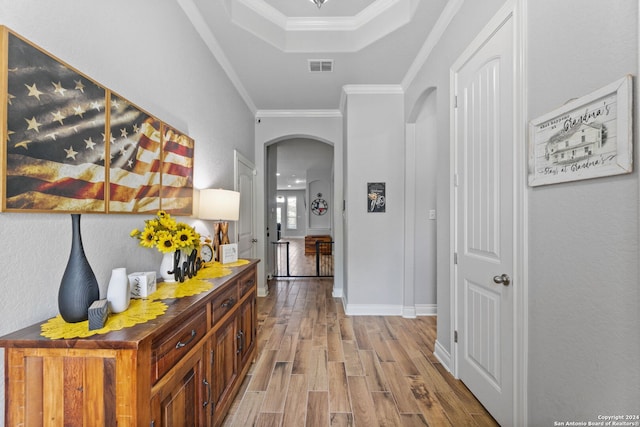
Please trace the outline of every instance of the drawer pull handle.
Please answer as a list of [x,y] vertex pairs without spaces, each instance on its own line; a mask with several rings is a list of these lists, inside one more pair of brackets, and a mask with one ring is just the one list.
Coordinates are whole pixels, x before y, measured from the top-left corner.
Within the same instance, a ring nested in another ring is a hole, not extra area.
[[205,379],[203,379],[203,384],[207,387],[208,391],[208,396],[206,401],[204,402],[203,403],[203,408],[207,408],[206,407],[209,403],[211,401],[211,397],[212,393],[211,384]]
[[244,346],[244,332],[241,330],[240,330],[237,335],[237,339],[239,342],[238,348],[236,352],[236,354],[240,354],[243,352]]
[[188,340],[183,343],[184,342],[178,341],[178,342],[175,347],[177,349],[183,348],[184,347],[190,343],[195,337],[197,333],[196,332],[193,328],[191,331],[191,334]]
[[234,298],[228,298],[225,302],[221,304],[221,308],[227,308],[232,307],[235,303],[235,302]]

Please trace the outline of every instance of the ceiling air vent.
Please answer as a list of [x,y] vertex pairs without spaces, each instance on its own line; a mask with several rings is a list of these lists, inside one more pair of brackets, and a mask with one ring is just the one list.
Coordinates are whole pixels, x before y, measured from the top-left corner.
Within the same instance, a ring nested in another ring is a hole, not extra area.
[[309,68],[309,72],[333,72],[333,60],[325,59],[314,59],[312,60],[308,60]]

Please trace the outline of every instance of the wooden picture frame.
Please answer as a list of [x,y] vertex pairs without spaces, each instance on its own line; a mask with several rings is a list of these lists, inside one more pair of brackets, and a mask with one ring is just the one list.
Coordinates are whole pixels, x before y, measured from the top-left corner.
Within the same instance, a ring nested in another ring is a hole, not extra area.
[[106,100],[107,90],[77,70],[4,27],[0,27],[0,41],[2,52],[0,101],[8,108],[3,108],[0,129],[2,184],[1,211],[34,212],[106,212],[105,193],[106,172],[105,168]]
[[628,75],[590,94],[570,102],[530,122],[529,131],[529,173],[528,180],[530,187],[628,173],[632,172],[632,77]]

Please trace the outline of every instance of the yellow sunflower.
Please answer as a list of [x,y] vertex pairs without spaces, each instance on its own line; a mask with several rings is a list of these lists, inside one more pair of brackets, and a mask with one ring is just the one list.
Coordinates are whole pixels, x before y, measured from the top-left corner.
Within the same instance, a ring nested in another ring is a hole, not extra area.
[[192,228],[180,228],[177,232],[175,236],[175,241],[178,247],[181,248],[188,246],[193,246],[194,234]]
[[157,249],[163,253],[173,252],[180,249],[190,254],[199,244],[200,240],[200,236],[193,227],[185,223],[176,221],[168,212],[160,210],[154,218],[145,221],[145,226],[143,230],[136,228],[130,232],[130,236],[139,240],[139,244],[144,247]]
[[176,230],[177,226],[177,224],[175,220],[168,215],[170,214],[166,214],[166,216],[159,219],[159,222],[160,226],[165,228],[169,230]]
[[153,248],[156,242],[156,234],[154,229],[149,227],[146,227],[143,231],[140,238],[140,245],[144,247],[151,248]]
[[178,248],[171,233],[167,231],[162,231],[157,233],[157,247],[160,252],[165,253],[175,252]]

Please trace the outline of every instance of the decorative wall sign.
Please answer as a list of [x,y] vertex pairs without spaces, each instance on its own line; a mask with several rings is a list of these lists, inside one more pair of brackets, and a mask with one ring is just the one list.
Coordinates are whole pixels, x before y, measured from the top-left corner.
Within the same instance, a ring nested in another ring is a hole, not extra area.
[[373,213],[374,212],[385,212],[386,199],[385,188],[385,183],[367,183],[367,212]]
[[0,211],[47,212],[148,213],[162,209],[177,215],[192,214],[193,182],[193,139],[162,122],[6,28],[0,25],[0,100],[7,108],[0,109],[0,169],[2,180]]
[[238,252],[237,243],[228,244],[220,245],[220,264],[226,264],[232,263],[238,261]]
[[534,186],[628,173],[632,171],[632,76],[627,76],[588,95],[570,102],[559,108],[531,121],[529,132],[529,185]]

